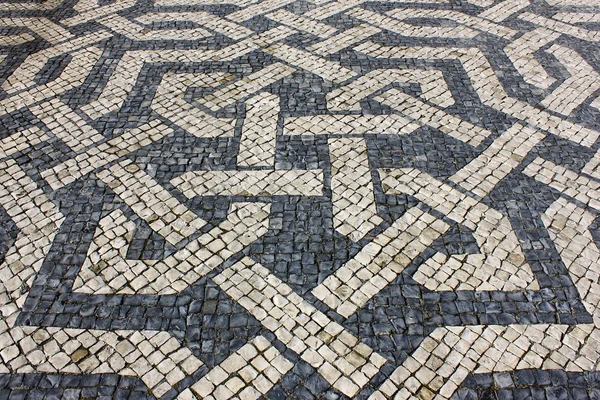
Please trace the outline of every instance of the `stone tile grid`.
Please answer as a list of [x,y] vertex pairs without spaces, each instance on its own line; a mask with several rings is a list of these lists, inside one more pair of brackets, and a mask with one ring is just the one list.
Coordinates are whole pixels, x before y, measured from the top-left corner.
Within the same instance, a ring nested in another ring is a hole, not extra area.
[[136,2],[132,0],[126,0],[116,4],[100,5],[96,2],[81,1],[74,5],[74,9],[79,13],[76,15],[62,20],[61,23],[67,26],[74,26],[98,19],[115,13],[122,10],[132,7]]
[[509,44],[504,49],[505,53],[522,76],[525,81],[536,86],[547,89],[556,82],[556,79],[550,76],[534,55],[534,53],[543,47],[559,38],[560,34],[542,27],[541,27],[527,32]]
[[204,276],[234,254],[240,251],[267,232],[269,205],[257,203],[234,203],[229,211],[227,219],[209,231],[190,241],[183,248],[161,260],[126,260],[128,237],[118,237],[114,240],[105,240],[115,235],[125,225],[130,240],[134,225],[125,221],[121,227],[116,224],[128,219],[118,210],[105,217],[98,228],[93,244],[88,251],[89,263],[84,264],[74,286],[79,291],[86,293],[122,293],[167,294],[178,293]]
[[162,78],[151,105],[152,109],[187,132],[198,137],[234,136],[234,120],[230,118],[216,118],[185,101],[185,93],[189,88],[210,86],[222,81],[227,82],[232,81],[233,75],[224,73],[204,74],[177,74],[165,73]]
[[153,120],[137,128],[131,130],[114,139],[101,143],[97,146],[91,148],[73,158],[69,159],[54,167],[41,172],[42,177],[46,180],[51,187],[56,190],[101,167],[144,146],[161,139],[172,132],[172,129],[157,120]]
[[281,43],[277,43],[266,48],[265,51],[286,62],[299,68],[304,69],[335,83],[341,82],[356,76],[356,73],[349,69],[336,63],[297,48]]
[[37,86],[0,100],[0,115],[4,115],[12,113],[22,108],[62,94],[83,84],[87,75],[84,71],[90,72],[100,58],[102,51],[98,48],[93,46],[75,51],[72,55],[72,60],[66,68],[62,72],[58,78],[51,82]]
[[275,162],[276,141],[277,131],[277,124],[280,111],[279,100],[275,95],[265,93],[257,95],[246,102],[246,116],[242,130],[242,136],[240,142],[240,149],[238,153],[237,160],[238,166],[244,167],[273,166]]
[[449,180],[483,198],[491,192],[496,185],[510,173],[545,136],[542,132],[536,130],[518,123],[510,128],[494,141],[475,159],[455,173]]
[[349,29],[337,35],[332,36],[324,40],[309,47],[308,50],[323,56],[326,56],[338,52],[381,32],[381,29],[367,25],[362,25]]
[[14,246],[7,251],[1,264],[0,271],[2,289],[21,305],[27,295],[26,291],[30,286],[44,259],[59,227],[64,222],[64,217],[57,207],[38,186],[14,160],[8,159],[0,163],[4,172],[0,180],[0,190],[2,206],[13,219],[20,232]]
[[65,53],[69,53],[86,47],[93,43],[111,37],[111,34],[105,31],[99,31],[62,42],[29,55],[26,58],[2,83],[1,88],[10,94],[13,94],[32,87],[35,85],[35,77],[50,59]]
[[37,126],[31,126],[31,127],[20,130],[6,137],[0,141],[0,156],[2,158],[11,156],[16,153],[26,151],[32,147],[50,139],[47,133],[42,129]]
[[2,26],[15,27],[26,27],[51,44],[55,44],[67,39],[72,38],[73,34],[59,25],[46,18],[39,18],[33,17],[29,18],[10,17],[6,18],[0,18],[0,23]]
[[[481,254],[453,255],[442,264],[434,262],[426,264],[429,271],[438,269],[442,265],[450,264],[442,276],[454,280],[460,277],[455,273],[448,273],[453,270],[465,268],[461,279],[469,278],[474,269],[478,269],[478,275],[476,290],[490,290],[497,289],[514,290],[518,288],[539,288],[530,267],[526,262],[522,248],[507,218],[497,211],[486,206],[472,197],[468,196],[440,181],[417,170],[406,169],[389,172],[380,170],[382,177],[382,184],[389,188],[387,193],[410,193],[426,204],[457,222],[473,229],[475,238],[481,250]],[[426,283],[428,273],[420,274],[422,284]]]
[[342,139],[329,139],[330,154],[332,170],[331,184],[334,228],[339,232],[355,241],[359,241],[371,230],[380,224],[383,220],[377,214],[371,179],[365,139],[344,138]]
[[[246,54],[292,35],[296,31],[284,26],[280,26],[259,34],[246,38],[231,45],[217,50],[196,49],[176,50],[133,50],[124,54],[113,74],[97,99],[85,105],[80,109],[91,118],[95,119],[120,109],[128,95],[134,86],[137,78],[146,62],[183,62],[224,61],[240,58]],[[235,98],[242,93],[238,90],[228,94],[224,91],[223,95],[228,99]],[[258,90],[257,85],[245,88],[253,92]],[[214,104],[211,106],[219,108],[222,106]],[[243,86],[243,82],[237,84]],[[271,74],[271,79],[275,76]],[[286,75],[282,74],[280,78]]]
[[207,28],[234,39],[238,40],[251,35],[253,31],[243,26],[223,18],[218,17],[213,14],[203,11],[196,11],[194,12],[180,12],[168,13],[164,12],[158,13],[150,13],[142,15],[136,18],[136,21],[146,24],[160,23],[174,21],[190,21]]
[[542,100],[540,104],[546,108],[565,115],[569,115],[573,110],[579,106],[591,95],[599,89],[597,82],[600,76],[577,52],[562,46],[555,44],[546,50],[559,60],[567,69],[571,76],[555,89],[552,93]]
[[239,399],[276,398],[432,398],[545,395],[549,398],[592,395],[600,390],[593,377],[600,359],[600,278],[598,110],[598,8],[588,0],[548,0],[549,9],[525,0],[472,0],[461,3],[435,0],[407,3],[355,0],[159,0],[154,3],[49,0],[41,3],[8,2],[0,5],[0,88],[0,397],[118,397]]
[[285,8],[281,8],[265,15],[268,18],[296,29],[302,31],[324,38],[328,38],[336,33],[336,29],[317,20],[313,19],[287,11]]
[[524,169],[523,173],[539,181],[544,183],[557,190],[596,210],[600,209],[600,204],[598,201],[598,188],[600,188],[600,183],[583,175],[581,175],[560,165],[556,165],[551,161],[540,158],[536,158]]
[[114,32],[136,41],[157,40],[196,40],[208,37],[212,35],[209,31],[201,28],[166,30],[168,29],[156,30],[149,30],[143,26],[134,23],[127,19],[117,14],[113,14],[97,19],[98,22]]
[[598,248],[593,245],[593,238],[589,229],[596,216],[563,198],[560,198],[547,209],[542,218],[564,262],[574,279],[574,283],[582,298],[586,307],[590,313],[594,313],[600,303],[600,298],[598,293],[600,278],[598,267],[599,253]]
[[323,192],[323,173],[319,170],[278,170],[272,171],[257,170],[239,171],[191,171],[174,179],[170,182],[189,198],[200,196],[223,194],[233,196],[259,196],[290,195],[321,196]]
[[413,121],[402,116],[394,114],[390,115],[334,115],[306,116],[286,118],[284,128],[284,132],[288,135],[337,135],[350,134],[354,135],[369,134],[409,134],[422,126],[417,121]]
[[387,360],[359,341],[357,338],[300,297],[287,285],[282,282],[261,265],[248,258],[244,258],[214,278],[215,282],[235,300],[254,315],[258,320],[292,350],[313,367],[318,369],[321,375],[337,389],[348,396],[352,396],[373,377]]
[[2,372],[15,371],[26,373],[37,371],[44,373],[54,373],[59,371],[69,374],[111,373],[118,372],[124,376],[138,376],[156,396],[162,396],[187,375],[194,373],[203,363],[166,332],[108,332],[96,330],[84,330],[49,328],[40,329],[16,327],[9,329],[4,322],[2,328],[2,339],[6,346],[0,354],[5,364],[0,367]]
[[400,19],[391,18],[384,15],[361,9],[354,9],[346,13],[354,17],[399,34],[403,36],[420,38],[433,36],[452,39],[466,38],[470,39],[478,35],[478,32],[464,26],[452,27],[441,26],[439,27],[417,26],[402,22]]
[[386,69],[372,71],[345,86],[328,93],[328,105],[331,110],[361,110],[360,101],[393,83],[419,83],[421,90],[421,97],[434,103],[444,108],[454,104],[454,100],[441,71],[437,70],[403,70]]
[[492,132],[484,128],[475,125],[459,117],[454,116],[428,104],[410,96],[405,93],[394,88],[376,97],[375,99],[398,110],[402,115],[435,128],[457,139],[468,143],[477,146],[490,136]]
[[569,35],[587,41],[596,42],[600,40],[600,34],[596,32],[573,25],[564,23],[560,21],[535,14],[527,12],[519,15],[519,18],[532,23],[552,30],[556,32]]
[[36,38],[26,32],[22,34],[4,35],[0,36],[0,45],[5,46],[13,46],[18,45],[32,41]]
[[212,399],[231,398],[236,396],[242,399],[257,399],[268,392],[293,365],[285,358],[262,336],[259,336],[239,349],[218,366],[211,370],[191,387],[191,392],[188,390],[180,395],[184,398],[196,398],[195,394],[201,398]]
[[135,213],[143,218],[153,230],[165,237],[168,242],[174,245],[204,226],[206,222],[200,218],[181,203],[151,177],[128,159],[113,165],[109,169],[101,171],[96,175],[105,183],[129,205]]
[[41,120],[44,125],[54,134],[54,136],[61,140],[75,152],[78,152],[103,140],[104,136],[100,134],[67,105],[62,102],[58,99],[53,99],[49,101],[29,108],[32,113]]
[[447,224],[439,220],[417,208],[411,208],[399,219],[395,223],[362,249],[355,257],[337,270],[335,274],[329,276],[319,285],[313,289],[312,294],[342,315],[347,317],[353,314],[393,280],[421,253],[449,228]]
[[278,80],[279,80],[294,72],[294,69],[280,63],[275,63],[254,74],[250,75],[243,80],[234,82],[218,91],[204,97],[199,101],[211,110],[216,111],[236,101],[248,96]]
[[371,42],[366,42],[356,47],[356,50],[377,58],[412,58],[433,60],[438,59],[455,59],[460,60],[470,80],[482,103],[521,120],[541,129],[574,142],[588,147],[597,140],[599,135],[598,131],[560,118],[507,95],[488,61],[478,48],[452,48],[421,46],[384,46]]
[[[448,31],[451,32],[458,32],[467,37],[472,37],[473,35],[467,27],[509,39],[515,36],[517,32],[505,26],[495,23],[493,17],[496,13],[493,7],[476,16],[473,16],[465,13],[448,10],[431,10],[409,9],[396,9],[389,12],[387,14],[397,19],[402,20],[409,18],[418,18],[422,17],[450,19],[463,26],[461,30]],[[505,1],[497,5],[505,7],[511,2]],[[505,13],[497,13],[499,17]],[[515,10],[512,3],[513,8],[510,10]]]

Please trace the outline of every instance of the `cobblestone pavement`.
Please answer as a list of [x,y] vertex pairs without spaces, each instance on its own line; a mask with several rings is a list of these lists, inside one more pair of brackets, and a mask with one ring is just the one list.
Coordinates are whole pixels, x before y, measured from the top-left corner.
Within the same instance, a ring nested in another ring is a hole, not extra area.
[[311,399],[600,399],[600,190],[600,4],[592,0],[409,0],[405,2],[353,0],[46,0],[0,2],[0,398]]

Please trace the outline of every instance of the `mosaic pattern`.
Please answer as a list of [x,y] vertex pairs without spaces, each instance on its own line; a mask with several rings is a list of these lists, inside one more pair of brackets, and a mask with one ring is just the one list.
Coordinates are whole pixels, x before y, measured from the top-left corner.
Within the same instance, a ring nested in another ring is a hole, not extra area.
[[413,1],[319,0],[47,0],[0,2],[0,398],[297,399],[423,399],[600,398],[600,140],[600,5],[590,0],[419,0]]

